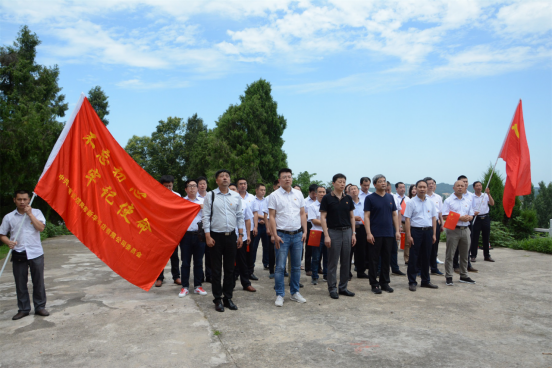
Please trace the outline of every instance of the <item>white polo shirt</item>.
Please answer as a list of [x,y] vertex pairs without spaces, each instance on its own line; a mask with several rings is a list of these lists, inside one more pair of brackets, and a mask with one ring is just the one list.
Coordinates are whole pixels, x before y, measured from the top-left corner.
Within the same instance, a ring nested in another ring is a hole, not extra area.
[[[353,200],[354,208],[355,206],[354,212],[353,212],[355,217],[360,215],[361,219],[364,219],[364,203],[359,197],[358,203]],[[355,224],[357,225],[361,225],[364,223],[361,221],[355,221]]]
[[369,191],[367,192],[369,193],[365,193],[361,190],[360,189],[359,196],[360,200],[364,202],[365,198],[370,195],[373,193]]
[[[240,197],[242,201],[242,208],[244,216],[244,222],[247,220],[251,220],[251,230],[255,229],[254,228],[253,221],[253,215],[250,205],[249,207],[247,203],[240,195]],[[243,235],[244,234],[242,241],[246,241],[248,239],[247,237],[247,233],[244,229]],[[236,226],[235,231],[238,236],[238,227],[237,228]]]
[[[17,244],[14,248],[15,251],[20,252],[26,251],[27,257],[29,259],[34,259],[44,254],[40,238],[40,232],[34,228],[29,217],[19,213],[17,209],[12,212],[5,215],[0,226],[0,234],[5,236],[10,235],[10,240],[13,241],[21,223],[23,221],[22,227],[17,240]],[[46,224],[45,218],[39,209],[32,209],[32,213],[38,220],[44,224]]]
[[259,220],[258,218],[259,223],[263,218],[264,214],[268,214],[268,202],[267,198],[264,198],[260,200],[255,196],[254,200],[251,204],[251,210],[253,213],[257,212],[258,214]]
[[472,198],[472,205],[474,212],[477,211],[479,212],[479,215],[485,215],[489,213],[489,198],[487,194],[486,193],[482,193],[480,197],[474,194]]
[[[308,208],[308,220],[311,221],[314,219],[320,220],[320,202],[316,201],[315,200]],[[315,224],[311,222],[312,226],[311,230],[323,231],[323,229],[321,225],[315,225]]]
[[421,197],[415,196],[407,203],[404,216],[406,218],[410,218],[411,227],[432,227],[432,222],[433,218],[436,218],[438,214],[432,201],[426,196],[424,200],[419,198]]
[[393,194],[395,200],[398,213],[401,217],[401,222],[405,222],[405,216],[401,214],[401,203],[403,200],[404,199],[405,204],[407,204],[412,200],[407,196],[405,195],[402,197],[397,194]]
[[426,193],[426,197],[432,201],[436,209],[437,213],[442,213],[443,202],[442,197],[434,192],[432,195],[427,195]]
[[[314,203],[318,201],[317,200],[313,200],[309,197],[311,196],[307,196],[304,200],[305,200],[305,213],[308,214],[308,207]],[[308,221],[310,223],[311,223],[309,219]]]
[[273,192],[270,196],[268,208],[276,210],[275,220],[276,226],[276,230],[295,231],[301,228],[301,219],[300,212],[301,208],[304,208],[305,202],[301,192],[292,188],[288,193],[282,188],[280,188]]
[[[197,232],[198,230],[198,225],[197,223],[201,221],[203,215],[202,211],[204,211],[201,209],[196,216],[188,228],[187,232]],[[187,195],[184,199],[197,204],[201,205],[204,203],[204,199],[202,198],[197,197],[197,194],[196,197],[193,201]]]
[[[464,196],[460,199],[455,195],[457,194],[453,194],[444,201],[442,214],[445,216],[449,215],[450,211],[456,212],[461,216],[468,215],[473,216],[474,212],[471,204],[471,200]],[[458,221],[457,226],[468,226],[469,222]]]

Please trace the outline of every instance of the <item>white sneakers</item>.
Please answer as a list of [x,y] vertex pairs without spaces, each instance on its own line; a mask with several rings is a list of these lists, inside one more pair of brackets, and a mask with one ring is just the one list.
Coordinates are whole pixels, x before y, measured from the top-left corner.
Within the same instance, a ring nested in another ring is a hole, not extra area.
[[445,263],[441,261],[437,258],[436,260],[437,264],[443,264]]
[[206,295],[208,294],[201,286],[194,288],[194,293],[201,295]]
[[301,303],[305,303],[307,302],[305,298],[303,298],[301,294],[298,292],[296,293],[290,297],[290,300],[295,301]]
[[[194,288],[194,293],[201,295],[206,295],[208,294],[201,286]],[[188,295],[189,295],[189,289],[185,287],[183,287],[180,292],[178,296],[180,297],[184,297]]]
[[278,307],[282,307],[284,302],[284,298],[281,296],[277,296],[275,303],[276,306]]

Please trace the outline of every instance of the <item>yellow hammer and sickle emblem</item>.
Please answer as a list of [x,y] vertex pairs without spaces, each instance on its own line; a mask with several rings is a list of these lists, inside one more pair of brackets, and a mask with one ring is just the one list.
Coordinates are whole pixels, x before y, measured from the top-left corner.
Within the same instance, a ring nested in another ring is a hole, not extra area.
[[511,129],[514,130],[517,137],[519,140],[520,135],[519,137],[519,131],[517,125],[517,123],[513,125]]

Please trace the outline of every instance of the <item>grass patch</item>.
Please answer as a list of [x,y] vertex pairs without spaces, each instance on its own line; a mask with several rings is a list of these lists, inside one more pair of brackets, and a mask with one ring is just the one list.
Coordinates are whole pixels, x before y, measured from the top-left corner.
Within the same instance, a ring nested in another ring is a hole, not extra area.
[[221,332],[217,330],[216,330],[212,333],[216,336],[220,336],[221,334]]
[[5,258],[9,251],[9,247],[7,245],[3,244],[1,245],[0,246],[0,260],[3,260]]
[[532,251],[544,253],[548,254],[552,254],[552,237],[540,237],[538,238],[532,238],[516,241],[512,243],[511,248],[520,250]]

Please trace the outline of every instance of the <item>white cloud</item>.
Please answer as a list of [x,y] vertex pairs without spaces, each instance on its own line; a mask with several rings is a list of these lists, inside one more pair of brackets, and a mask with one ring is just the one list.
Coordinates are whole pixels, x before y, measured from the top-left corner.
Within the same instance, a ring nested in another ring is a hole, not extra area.
[[552,3],[549,1],[525,1],[501,7],[498,12],[494,23],[498,32],[506,34],[510,37],[523,37],[529,34],[542,34],[552,30]]
[[116,83],[116,87],[117,86],[124,89],[139,90],[164,89],[178,88],[182,88],[190,86],[190,83],[187,81],[183,81],[171,80],[167,81],[147,82],[143,81],[137,78],[135,79],[126,80]]

